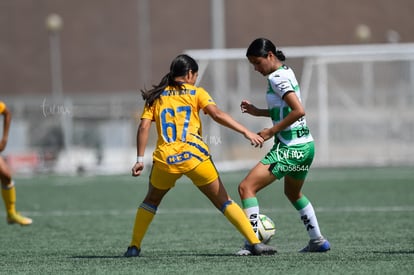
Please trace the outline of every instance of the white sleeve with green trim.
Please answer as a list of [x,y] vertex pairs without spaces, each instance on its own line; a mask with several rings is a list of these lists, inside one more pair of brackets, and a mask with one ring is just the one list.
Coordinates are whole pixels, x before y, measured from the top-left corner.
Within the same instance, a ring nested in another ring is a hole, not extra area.
[[[286,117],[291,110],[290,108],[283,99],[283,97],[287,92],[294,91],[301,102],[300,88],[294,73],[292,69],[284,65],[272,73],[268,77],[268,88],[266,97],[269,111],[270,111],[270,115],[274,125],[278,123]],[[302,117],[285,129],[277,134],[277,138],[285,144],[290,145],[307,143],[314,140],[306,123],[305,117]]]

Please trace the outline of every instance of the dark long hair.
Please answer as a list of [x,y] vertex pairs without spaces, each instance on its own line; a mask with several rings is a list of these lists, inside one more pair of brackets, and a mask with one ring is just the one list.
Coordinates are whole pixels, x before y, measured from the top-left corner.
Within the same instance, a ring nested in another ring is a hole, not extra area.
[[174,80],[175,77],[185,76],[190,70],[194,73],[198,72],[198,65],[196,61],[191,57],[185,54],[181,54],[176,57],[172,62],[170,66],[170,72],[163,77],[158,85],[153,85],[153,88],[149,90],[143,89],[141,92],[143,98],[148,106],[152,106],[155,100],[158,99],[167,86],[172,86],[178,90],[182,89],[182,83]]
[[284,61],[287,59],[282,51],[277,49],[275,45],[268,39],[264,38],[256,38],[250,45],[247,50],[246,54],[247,58],[248,56],[261,57],[267,57],[269,52],[272,52],[280,61]]

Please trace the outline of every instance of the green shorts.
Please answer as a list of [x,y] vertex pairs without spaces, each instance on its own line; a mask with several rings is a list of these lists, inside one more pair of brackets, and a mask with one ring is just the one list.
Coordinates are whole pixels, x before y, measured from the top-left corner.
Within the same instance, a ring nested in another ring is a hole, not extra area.
[[276,178],[280,179],[287,175],[288,175],[296,179],[305,179],[314,157],[314,141],[303,144],[292,145],[288,146],[280,142],[275,143],[273,147],[261,161],[262,164],[266,165],[270,165],[269,169]]

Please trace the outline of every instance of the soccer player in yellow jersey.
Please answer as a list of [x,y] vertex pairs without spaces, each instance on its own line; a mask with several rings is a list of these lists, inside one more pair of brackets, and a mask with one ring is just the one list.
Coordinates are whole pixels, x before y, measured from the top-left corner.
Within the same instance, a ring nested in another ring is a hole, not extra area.
[[242,134],[255,146],[262,146],[263,139],[237,122],[229,115],[218,108],[211,97],[203,88],[194,86],[198,75],[198,65],[193,58],[187,55],[179,55],[172,61],[169,73],[163,77],[159,84],[148,90],[141,91],[145,102],[145,106],[137,133],[137,161],[132,169],[132,176],[140,176],[144,167],[143,158],[148,139],[151,123],[155,122],[158,136],[157,145],[153,155],[153,164],[149,181],[149,186],[147,194],[137,211],[130,245],[124,255],[126,257],[138,257],[141,250],[141,243],[162,199],[182,175],[188,176],[199,189],[225,216],[249,242],[252,248],[252,254],[256,255],[277,253],[273,247],[260,243],[247,218],[239,205],[232,201],[222,183],[210,156],[208,147],[202,139],[201,122],[199,115],[200,110],[212,117],[215,121]]
[[[2,196],[5,206],[7,213],[7,221],[9,224],[13,224],[28,225],[32,224],[32,219],[23,216],[18,213],[15,208],[16,194],[14,183],[11,176],[11,172],[7,164],[0,154],[0,176],[2,190]],[[0,114],[4,116],[3,127],[3,131],[2,138],[0,141],[0,153],[5,149],[8,140],[8,136],[11,120],[11,113],[8,109],[4,102],[0,101]]]

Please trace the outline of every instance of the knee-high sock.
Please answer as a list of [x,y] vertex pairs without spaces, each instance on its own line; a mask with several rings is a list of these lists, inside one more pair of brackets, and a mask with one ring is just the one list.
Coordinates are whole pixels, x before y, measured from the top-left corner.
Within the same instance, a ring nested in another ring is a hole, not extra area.
[[304,224],[310,239],[316,239],[322,236],[321,235],[321,234],[317,219],[315,213],[314,209],[312,205],[308,199],[304,196],[301,197],[301,198],[296,201],[293,205],[297,209]]
[[258,201],[256,197],[252,197],[242,200],[242,202],[243,210],[250,222],[253,229],[256,234],[257,237],[258,235],[258,231],[259,211],[259,206]]
[[135,246],[139,249],[141,247],[141,243],[147,230],[155,215],[158,207],[144,203],[143,202],[137,210],[133,231],[132,238],[130,245],[131,246]]
[[6,187],[2,186],[2,196],[7,214],[15,214],[16,212],[15,206],[16,198],[16,192],[15,187],[13,182],[8,186]]
[[238,204],[230,200],[229,200],[222,206],[221,210],[225,216],[237,229],[245,238],[250,244],[253,244],[260,243],[260,241],[257,237],[243,211]]

